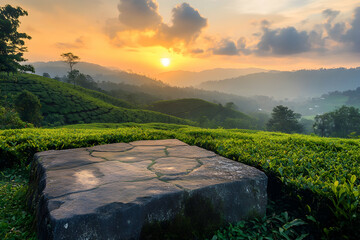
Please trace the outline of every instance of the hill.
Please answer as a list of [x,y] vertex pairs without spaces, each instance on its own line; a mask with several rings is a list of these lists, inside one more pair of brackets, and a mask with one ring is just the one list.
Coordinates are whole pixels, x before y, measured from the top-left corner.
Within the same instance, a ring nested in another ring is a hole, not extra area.
[[55,124],[67,124],[83,122],[87,123],[94,122],[158,122],[192,124],[191,122],[171,116],[151,111],[136,109],[130,104],[124,101],[107,95],[102,93],[78,87],[51,79],[29,74],[19,74],[13,78],[7,79],[4,75],[0,76],[0,88],[2,93],[1,98],[7,97],[7,102],[11,104],[16,95],[23,90],[27,90],[38,96],[42,105],[42,113],[46,123]]
[[206,81],[210,81],[223,79],[237,77],[254,73],[262,72],[266,72],[268,70],[257,68],[230,69],[222,68],[213,69],[205,70],[199,72],[185,71],[180,70],[178,71],[174,71],[164,72],[157,75],[160,80],[172,86],[184,87],[188,87],[192,86],[194,87]]
[[360,87],[354,90],[340,91],[331,92],[324,94],[319,97],[313,98],[303,102],[293,104],[293,108],[297,111],[302,113],[306,116],[315,116],[315,115],[333,111],[338,108],[344,105],[348,106],[352,106],[360,109]]
[[[74,68],[85,74],[92,76],[97,82],[108,81],[118,83],[125,83],[135,85],[151,84],[162,85],[161,81],[157,81],[146,76],[134,73],[123,71],[110,69],[96,64],[84,62],[79,62]],[[67,64],[61,61],[52,61],[50,62],[35,62],[30,64],[34,66],[36,74],[41,75],[44,73],[49,73],[51,77],[66,75],[69,70]]]
[[178,117],[200,122],[200,125],[207,127],[215,127],[219,125],[228,128],[249,128],[256,127],[254,123],[256,120],[250,117],[245,114],[232,109],[229,107],[225,107],[220,104],[216,104],[205,101],[200,99],[193,99],[182,99],[163,101],[159,101],[152,104],[147,107],[147,109],[167,114]]
[[259,108],[271,110],[273,106],[276,106],[274,102],[269,98],[253,98],[245,97],[214,91],[208,91],[190,87],[183,88],[177,87],[173,87],[166,85],[161,86],[148,84],[150,85],[137,86],[121,83],[118,84],[107,82],[98,83],[98,87],[109,92],[112,96],[126,100],[136,104],[145,105],[156,101],[165,100],[172,100],[186,98],[196,98],[211,102],[220,103],[224,105],[229,102],[233,102],[237,107],[239,111],[249,113],[257,112]]
[[312,70],[306,70],[282,72],[277,72],[257,73],[230,79],[205,82],[199,85],[200,88],[207,90],[213,90],[245,96],[259,95],[270,96],[279,99],[289,98],[290,99],[316,97],[329,92],[336,91],[344,91],[354,89],[360,86],[360,67],[348,69],[344,68]]

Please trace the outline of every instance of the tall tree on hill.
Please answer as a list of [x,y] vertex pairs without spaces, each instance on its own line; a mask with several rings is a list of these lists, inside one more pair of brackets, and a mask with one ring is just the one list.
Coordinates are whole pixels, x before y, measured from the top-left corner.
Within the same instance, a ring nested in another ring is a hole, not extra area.
[[19,33],[18,28],[20,25],[19,17],[28,15],[28,13],[20,7],[13,7],[8,4],[4,7],[0,7],[0,72],[5,72],[9,74],[18,72],[18,70],[23,71],[29,71],[34,72],[34,68],[30,65],[22,65],[19,63],[27,60],[23,57],[23,53],[28,50],[25,46],[25,39],[31,39],[31,37],[25,33]]
[[274,107],[272,114],[271,112],[271,117],[267,123],[267,130],[272,131],[278,131],[286,133],[300,133],[303,131],[303,127],[299,122],[300,117],[301,119],[301,115],[297,113],[294,113],[292,110],[285,106],[281,105]]
[[70,52],[66,53],[60,54],[63,59],[63,61],[69,65],[70,70],[68,73],[68,77],[70,82],[74,82],[73,83],[75,87],[76,82],[76,78],[79,74],[79,71],[73,69],[73,66],[79,62],[80,58],[81,57],[77,56]]

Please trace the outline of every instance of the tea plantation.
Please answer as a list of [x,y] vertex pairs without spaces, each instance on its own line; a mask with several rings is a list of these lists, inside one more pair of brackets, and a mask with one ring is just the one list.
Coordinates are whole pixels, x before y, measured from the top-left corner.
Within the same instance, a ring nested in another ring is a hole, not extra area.
[[164,114],[152,111],[137,109],[128,102],[121,100],[99,92],[72,85],[48,78],[30,74],[17,74],[11,77],[1,74],[0,77],[1,100],[11,105],[18,94],[23,90],[27,90],[36,95],[40,100],[42,106],[41,111],[44,117],[45,122],[49,123],[72,124],[76,123],[109,122],[117,123],[128,122],[160,122],[169,123],[188,124],[193,125],[193,122]]
[[[23,194],[26,184],[22,181],[26,173],[18,174],[20,170],[24,171],[35,152],[51,149],[61,149],[82,147],[115,142],[128,142],[143,139],[157,139],[176,138],[189,144],[193,144],[213,151],[228,158],[254,166],[264,171],[269,176],[269,197],[276,212],[283,209],[292,213],[294,217],[303,219],[306,224],[299,234],[292,232],[292,227],[304,224],[299,220],[291,220],[286,213],[249,223],[243,223],[220,230],[214,235],[213,239],[263,239],[292,239],[357,239],[360,235],[359,223],[360,217],[359,198],[360,154],[360,140],[353,140],[315,137],[311,136],[244,130],[205,129],[173,124],[141,124],[127,123],[125,124],[91,124],[75,125],[57,129],[36,129],[6,130],[0,131],[0,163],[2,167],[11,167],[3,170],[0,190],[2,195],[10,196],[14,195],[14,199],[24,199]],[[21,239],[22,234],[28,238],[35,235],[25,227],[29,222],[31,218],[26,211],[14,209],[10,206],[6,206],[0,209],[0,230],[5,234],[0,234],[0,238],[12,237]],[[8,219],[9,212],[14,212],[15,220]],[[281,223],[285,221],[283,225],[271,225],[275,222]],[[17,218],[24,219],[19,223],[15,224]],[[260,232],[269,232],[263,236]],[[246,230],[254,227],[253,231]]]

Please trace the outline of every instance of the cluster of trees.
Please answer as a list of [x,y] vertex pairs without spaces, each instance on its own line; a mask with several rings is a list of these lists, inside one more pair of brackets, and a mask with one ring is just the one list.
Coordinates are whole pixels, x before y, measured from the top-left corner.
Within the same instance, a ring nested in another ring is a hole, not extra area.
[[354,137],[360,135],[360,110],[354,107],[342,106],[342,107],[332,112],[326,113],[321,115],[317,115],[315,118],[314,131],[317,135],[325,137]]
[[[320,136],[325,137],[339,137],[343,138],[354,137],[358,137],[360,134],[360,110],[354,107],[350,106],[342,106],[342,107],[334,111],[315,116],[315,121],[313,125],[312,125],[314,133]],[[271,115],[271,119],[267,122],[267,130],[272,131],[276,131],[288,133],[302,133],[304,130],[304,123],[307,124],[307,121],[300,121],[301,115],[284,106],[281,105],[274,108]]]
[[[85,88],[102,92],[97,83],[91,76],[80,72],[79,70],[75,69],[74,70],[74,65],[78,63],[80,59],[80,57],[73,54],[73,53],[69,52],[61,54],[63,61],[69,65],[69,70],[68,74],[61,77],[57,76],[56,75],[53,79],[63,82],[70,83],[74,85],[74,87],[77,85]],[[50,74],[45,72],[44,71],[43,76],[44,77],[51,78]]]

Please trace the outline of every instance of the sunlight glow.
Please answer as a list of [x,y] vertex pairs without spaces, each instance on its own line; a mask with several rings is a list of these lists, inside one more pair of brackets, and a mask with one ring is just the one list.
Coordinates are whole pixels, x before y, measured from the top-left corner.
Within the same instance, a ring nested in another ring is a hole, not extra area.
[[160,60],[162,65],[165,67],[168,67],[169,66],[171,61],[170,62],[170,58],[161,58]]

